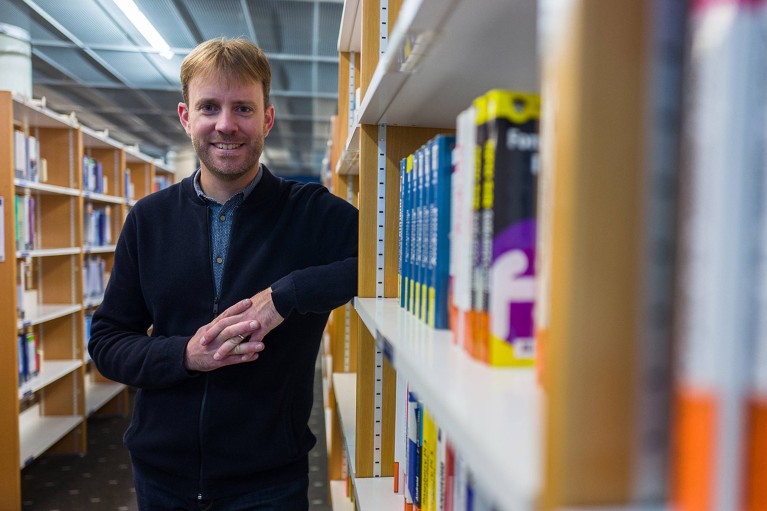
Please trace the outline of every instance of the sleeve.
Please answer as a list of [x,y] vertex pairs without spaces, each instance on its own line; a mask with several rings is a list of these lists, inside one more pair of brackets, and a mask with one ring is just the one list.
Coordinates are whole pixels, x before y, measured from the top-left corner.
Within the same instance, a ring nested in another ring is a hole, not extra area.
[[[294,311],[301,314],[329,312],[351,300],[357,293],[358,259],[358,210],[351,204],[331,194],[324,187],[322,192],[314,194],[306,211],[307,229],[302,232],[313,232],[313,245],[316,249],[318,264],[292,272],[272,284],[272,297],[275,307],[282,317],[286,318]],[[315,209],[313,202],[317,202],[322,206]]]
[[136,216],[132,210],[127,218],[116,247],[114,263],[103,301],[94,314],[88,350],[98,370],[106,377],[125,384],[141,388],[156,388],[169,387],[195,376],[184,367],[184,358],[189,336],[152,337],[148,334],[152,320],[143,295],[139,270],[137,226]]

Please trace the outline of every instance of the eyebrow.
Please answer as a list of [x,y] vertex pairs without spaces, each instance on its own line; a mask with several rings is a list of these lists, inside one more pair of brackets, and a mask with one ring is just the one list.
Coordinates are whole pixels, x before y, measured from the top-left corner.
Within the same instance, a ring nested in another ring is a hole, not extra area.
[[[194,103],[194,107],[198,107],[202,105],[211,103],[216,104],[220,104],[220,100],[213,98],[201,98]],[[256,107],[258,103],[250,100],[236,100],[231,102],[236,106],[245,106]]]

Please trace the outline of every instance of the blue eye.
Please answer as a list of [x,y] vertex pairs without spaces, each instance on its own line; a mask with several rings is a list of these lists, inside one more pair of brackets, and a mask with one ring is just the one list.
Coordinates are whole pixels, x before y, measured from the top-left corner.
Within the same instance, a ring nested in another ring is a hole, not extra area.
[[216,111],[216,106],[212,104],[204,104],[199,107],[201,112],[206,113],[211,113]]

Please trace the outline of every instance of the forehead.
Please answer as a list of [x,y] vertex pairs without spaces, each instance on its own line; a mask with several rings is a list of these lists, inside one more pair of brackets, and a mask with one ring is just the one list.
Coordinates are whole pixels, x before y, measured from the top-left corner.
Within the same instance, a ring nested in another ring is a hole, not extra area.
[[254,80],[246,76],[225,75],[214,70],[210,70],[199,74],[190,81],[188,90],[190,101],[192,103],[197,99],[205,98],[220,99],[230,99],[242,101],[247,101],[262,102],[264,98],[263,89],[263,85],[260,81]]

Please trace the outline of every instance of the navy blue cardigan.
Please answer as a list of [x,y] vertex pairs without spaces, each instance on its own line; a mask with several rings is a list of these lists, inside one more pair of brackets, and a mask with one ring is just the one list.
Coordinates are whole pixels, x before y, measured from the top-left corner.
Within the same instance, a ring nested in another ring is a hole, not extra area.
[[[132,422],[124,437],[134,462],[144,471],[177,489],[184,495],[214,498],[266,486],[307,473],[307,454],[316,441],[307,424],[312,405],[315,359],[330,310],[349,301],[357,291],[357,258],[358,214],[355,208],[317,184],[302,184],[277,178],[265,168],[260,183],[236,211],[220,295],[216,298],[211,264],[208,207],[195,193],[191,177],[141,200],[130,211],[117,244],[114,263],[104,299],[93,318],[89,351],[97,367],[106,377],[138,388]],[[183,365],[186,344],[197,329],[236,302],[271,286],[276,309],[286,320],[265,337],[265,349],[256,361],[204,373],[190,372]]]

